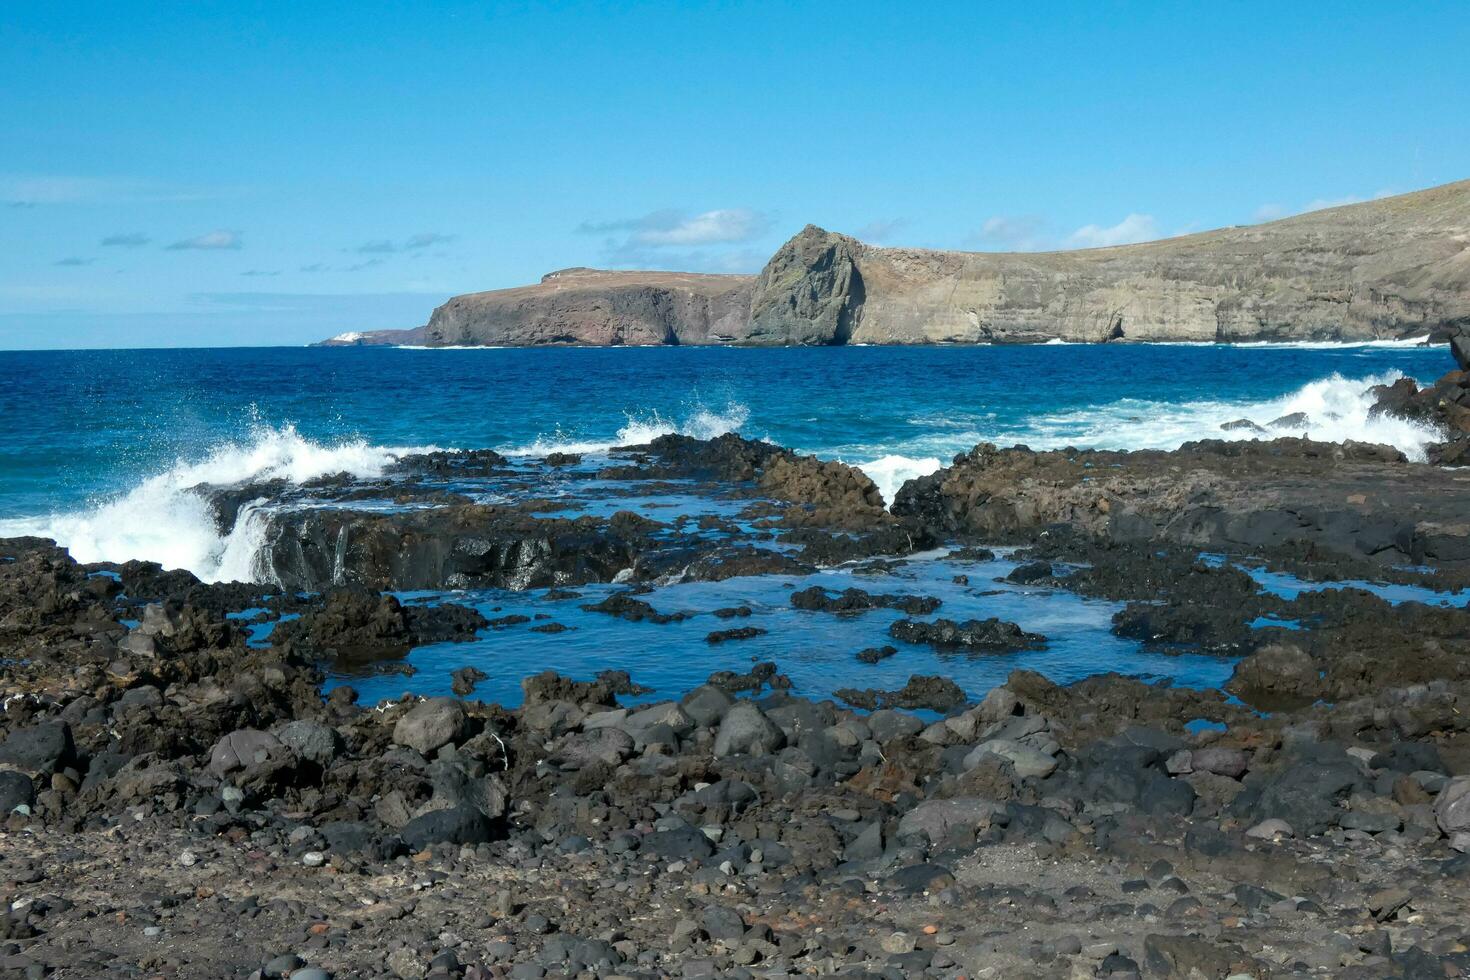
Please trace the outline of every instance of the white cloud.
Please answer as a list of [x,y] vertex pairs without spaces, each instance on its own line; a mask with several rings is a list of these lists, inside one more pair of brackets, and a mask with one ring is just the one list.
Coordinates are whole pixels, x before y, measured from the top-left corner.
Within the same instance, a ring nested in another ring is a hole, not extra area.
[[140,233],[118,233],[104,237],[99,244],[103,246],[126,247],[139,247],[149,244],[151,240],[147,235]]
[[770,227],[770,219],[760,212],[744,208],[715,209],[691,216],[679,211],[670,209],[652,212],[642,217],[605,222],[583,222],[577,229],[582,232],[603,234],[618,231],[630,231],[625,244],[650,248],[698,246],[747,242],[764,234]]
[[1068,244],[1077,248],[1106,247],[1154,240],[1161,237],[1156,219],[1151,215],[1132,213],[1113,226],[1086,225],[1073,232],[1068,239]]
[[703,245],[746,242],[765,232],[770,224],[760,213],[747,209],[717,209],[666,224],[643,227],[630,237],[635,244],[653,247],[677,246],[684,247]]
[[166,247],[170,250],[237,250],[241,248],[242,244],[240,233],[236,231],[222,230],[217,229],[195,237],[181,240]]
[[627,233],[621,236],[613,235],[604,239],[604,261],[612,267],[675,268],[688,270],[747,271],[760,267],[764,260],[752,261],[752,251],[721,249],[717,247],[750,242],[766,234],[772,225],[770,217],[751,208],[714,209],[694,215],[671,209],[652,212],[641,217],[604,222],[583,222],[576,230],[585,234]]
[[95,262],[95,258],[68,257],[56,261],[53,265],[67,267],[79,267],[89,265]]

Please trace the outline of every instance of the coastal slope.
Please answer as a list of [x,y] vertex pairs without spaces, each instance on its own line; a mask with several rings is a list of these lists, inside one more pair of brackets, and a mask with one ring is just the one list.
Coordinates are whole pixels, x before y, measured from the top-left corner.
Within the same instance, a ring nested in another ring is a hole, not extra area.
[[435,310],[422,335],[428,346],[577,344],[594,345],[714,344],[787,345],[1168,341],[1223,342],[1355,341],[1452,334],[1470,325],[1470,180],[1407,194],[1322,210],[1257,225],[1233,227],[1140,244],[1061,252],[987,253],[879,247],[810,224],[777,250],[757,277],[580,269],[551,273],[536,285],[456,296]]

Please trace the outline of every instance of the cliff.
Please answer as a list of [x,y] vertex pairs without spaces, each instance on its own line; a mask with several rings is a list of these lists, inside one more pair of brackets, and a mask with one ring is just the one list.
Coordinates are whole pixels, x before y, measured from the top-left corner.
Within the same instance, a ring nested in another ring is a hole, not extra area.
[[809,225],[779,249],[757,277],[572,269],[548,275],[537,285],[456,296],[433,312],[422,341],[428,345],[703,344],[786,345],[1040,342],[1045,340],[1244,341],[1357,340],[1453,333],[1470,327],[1470,180],[1399,196],[1324,210],[1259,225],[1234,227],[1137,245],[1043,253],[980,253],[880,247]]
[[456,296],[435,310],[424,332],[430,346],[478,345],[524,346],[554,344],[619,345],[695,344],[745,342],[752,277],[668,272],[621,272],[575,268],[549,274],[536,285]]

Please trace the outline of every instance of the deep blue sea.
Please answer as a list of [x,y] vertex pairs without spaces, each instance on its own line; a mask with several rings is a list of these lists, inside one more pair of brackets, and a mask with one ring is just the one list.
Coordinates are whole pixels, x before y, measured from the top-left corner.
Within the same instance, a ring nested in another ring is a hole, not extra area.
[[[1244,418],[1276,434],[1388,442],[1415,456],[1435,435],[1406,422],[1369,418],[1368,387],[1405,375],[1432,381],[1453,366],[1446,349],[1409,346],[1048,345],[985,347],[491,349],[287,348],[0,353],[0,535],[39,534],[57,538],[81,561],[149,558],[212,578],[242,577],[241,543],[221,540],[195,487],[282,476],[297,482],[342,471],[375,477],[405,449],[486,447],[533,456],[559,449],[594,453],[675,431],[706,437],[732,431],[862,466],[889,496],[904,479],[928,472],[980,441],[1041,447],[1172,448],[1193,438],[1250,438],[1250,430],[1221,431],[1220,424]],[[518,677],[550,665],[584,674],[603,667],[641,665],[634,677],[664,688],[688,687],[733,658],[772,656],[809,687],[900,685],[908,672],[949,673],[977,695],[1015,666],[1033,666],[1068,680],[1102,669],[1131,670],[1216,685],[1229,671],[1218,659],[1151,656],[1106,631],[1113,607],[1029,590],[947,597],[945,615],[1001,615],[1054,637],[1048,651],[964,665],[912,650],[852,677],[833,668],[863,646],[883,641],[886,613],[840,627],[808,623],[784,604],[784,583],[734,580],[720,584],[674,586],[655,603],[693,611],[746,600],[780,629],[738,651],[705,648],[702,617],[683,627],[617,628],[570,605],[550,610],[578,627],[554,643],[535,633],[495,633],[480,644],[416,651],[419,679],[359,678],[370,695],[446,688],[448,668],[480,659],[498,668],[483,693],[512,701]],[[956,571],[941,563],[889,584],[898,591],[940,586]],[[537,603],[540,596],[458,596],[491,612]],[[988,581],[1006,568],[977,570]]]

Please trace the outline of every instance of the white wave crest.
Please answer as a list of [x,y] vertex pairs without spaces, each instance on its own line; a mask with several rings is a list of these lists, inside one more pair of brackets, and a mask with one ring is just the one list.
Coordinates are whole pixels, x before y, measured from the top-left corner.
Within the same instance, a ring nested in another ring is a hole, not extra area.
[[500,451],[510,455],[546,455],[552,453],[600,453],[618,446],[645,444],[663,435],[680,434],[700,439],[711,439],[740,430],[748,422],[749,410],[744,404],[732,403],[719,412],[701,405],[694,408],[684,420],[676,422],[665,418],[657,411],[625,416],[626,422],[613,437],[603,439],[580,437],[563,432],[559,427],[551,434],[539,436],[528,445],[504,448]]
[[891,506],[898,490],[909,480],[936,472],[943,464],[938,457],[913,458],[901,455],[886,455],[872,461],[854,464],[866,474],[876,484],[882,495],[886,505]]
[[[1423,461],[1427,446],[1444,438],[1433,426],[1385,415],[1370,416],[1375,400],[1370,390],[1373,386],[1392,383],[1405,375],[1393,372],[1353,380],[1336,373],[1277,398],[1255,402],[1201,401],[1166,403],[1133,399],[1061,413],[1034,416],[1017,427],[991,432],[971,432],[955,441],[960,452],[969,436],[1004,445],[1023,443],[1035,448],[1173,449],[1186,442],[1203,439],[1249,440],[1301,435],[1324,442],[1360,441],[1395,446],[1412,460]],[[1253,424],[1225,431],[1221,425],[1242,420]]]
[[229,536],[220,536],[207,503],[197,488],[235,486],[255,481],[284,479],[295,484],[344,471],[360,477],[375,477],[404,453],[431,451],[433,447],[382,447],[359,439],[332,444],[311,441],[289,425],[279,428],[255,427],[248,441],[221,444],[201,460],[181,461],[118,495],[100,499],[80,510],[37,517],[0,520],[0,536],[31,535],[53,538],[81,562],[145,559],[159,562],[166,568],[187,568],[205,581],[260,580],[259,551],[265,533],[265,517],[257,503],[244,505]]

